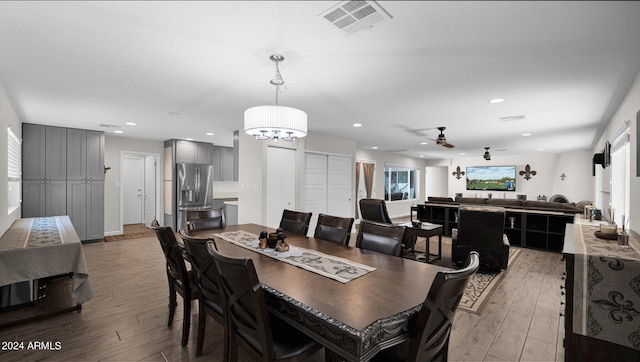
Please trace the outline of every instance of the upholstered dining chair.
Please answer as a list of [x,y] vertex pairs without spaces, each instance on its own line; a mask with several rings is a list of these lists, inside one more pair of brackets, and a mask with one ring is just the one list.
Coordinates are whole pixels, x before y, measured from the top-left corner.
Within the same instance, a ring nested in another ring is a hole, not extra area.
[[402,251],[402,242],[404,238],[405,230],[404,226],[362,220],[359,227],[359,231],[357,235],[356,243],[356,247],[360,248],[396,256],[400,256]]
[[417,317],[416,325],[411,330],[411,338],[400,344],[379,352],[371,361],[420,361],[447,360],[449,339],[455,314],[463,293],[470,278],[479,268],[479,255],[475,252],[471,252],[467,258],[463,269],[451,271],[438,272]]
[[198,296],[195,273],[192,271],[187,271],[182,250],[177,241],[174,233],[171,227],[162,227],[156,222],[152,222],[152,227],[155,232],[164,253],[166,261],[166,269],[169,287],[169,313],[168,326],[171,328],[177,304],[177,293],[181,295],[184,303],[183,312],[182,346],[186,346],[188,342],[190,325],[191,309],[191,301],[198,299]]
[[283,213],[279,227],[285,230],[283,231],[306,236],[309,228],[310,221],[312,216],[312,212],[301,212],[284,209]]
[[190,233],[197,230],[216,229],[220,229],[226,226],[224,207],[219,208],[199,209],[187,210],[186,214],[187,224],[187,232]]
[[225,295],[224,302],[229,331],[229,360],[233,362],[237,361],[237,351],[239,343],[255,360],[270,361],[279,361],[295,358],[299,360],[304,360],[323,347],[322,346],[284,321],[268,312],[264,291],[259,280],[252,260],[247,258],[233,258],[220,254],[212,243],[209,243],[208,250],[213,259],[219,274],[220,285]]
[[392,224],[391,219],[388,214],[385,201],[381,199],[362,199],[359,201],[360,207],[360,214],[362,219],[368,220],[376,222],[383,223]]
[[331,241],[348,246],[354,221],[354,218],[337,217],[320,213],[318,217],[314,235],[314,238]]
[[196,238],[187,234],[184,229],[179,231],[192,265],[196,272],[196,278],[199,295],[198,324],[196,356],[200,356],[202,352],[206,327],[207,315],[211,317],[218,322],[225,328],[224,337],[224,359],[226,362],[228,355],[228,334],[226,330],[226,325],[223,302],[223,293],[219,285],[218,275],[217,270],[207,250],[207,243],[215,243],[214,238]]

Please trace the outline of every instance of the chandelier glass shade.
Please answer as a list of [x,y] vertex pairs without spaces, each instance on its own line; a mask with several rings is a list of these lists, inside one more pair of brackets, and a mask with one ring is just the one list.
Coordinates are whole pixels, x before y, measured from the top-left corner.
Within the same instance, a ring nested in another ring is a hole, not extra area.
[[278,93],[287,88],[281,88],[286,86],[279,70],[278,63],[285,59],[281,55],[276,54],[269,56],[276,66],[276,76],[269,82],[276,87],[276,100],[275,105],[267,105],[251,107],[246,110],[244,114],[244,129],[246,134],[254,136],[258,139],[270,139],[292,141],[298,138],[306,136],[307,130],[307,114],[303,111],[295,108],[278,105]]

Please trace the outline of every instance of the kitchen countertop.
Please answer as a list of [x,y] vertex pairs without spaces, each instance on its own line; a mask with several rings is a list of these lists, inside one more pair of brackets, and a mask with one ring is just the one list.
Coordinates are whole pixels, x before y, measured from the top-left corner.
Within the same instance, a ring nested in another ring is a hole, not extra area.
[[225,205],[229,205],[238,206],[238,201],[225,201],[224,203]]
[[236,192],[222,192],[218,193],[214,193],[213,195],[213,199],[237,199],[238,197],[238,193]]

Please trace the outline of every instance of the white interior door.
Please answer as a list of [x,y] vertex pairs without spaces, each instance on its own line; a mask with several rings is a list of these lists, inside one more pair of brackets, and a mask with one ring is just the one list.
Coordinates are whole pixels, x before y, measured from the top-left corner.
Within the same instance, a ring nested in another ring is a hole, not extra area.
[[267,147],[267,209],[266,222],[268,227],[277,228],[280,222],[284,209],[296,210],[296,151],[292,149],[279,148],[275,147]]
[[318,213],[327,213],[327,178],[328,168],[327,156],[322,154],[306,153],[305,156],[304,209],[305,212],[312,212],[312,217],[309,229],[312,234],[317,224]]
[[156,217],[156,179],[157,167],[155,157],[151,155],[145,156],[144,193],[144,223],[147,227],[151,227],[151,223]]
[[143,219],[142,213],[143,209],[143,197],[144,163],[144,159],[140,158],[123,158],[123,175],[122,179],[123,191],[123,224],[137,224],[142,223]]
[[345,217],[352,217],[352,187],[353,161],[351,157],[339,156],[328,155],[327,192],[327,213],[334,216]]

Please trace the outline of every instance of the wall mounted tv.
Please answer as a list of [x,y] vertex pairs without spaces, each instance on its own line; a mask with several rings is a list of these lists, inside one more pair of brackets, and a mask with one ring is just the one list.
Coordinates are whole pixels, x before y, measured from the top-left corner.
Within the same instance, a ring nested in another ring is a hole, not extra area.
[[466,168],[466,176],[467,180],[466,185],[467,190],[500,191],[516,191],[516,166],[471,166]]

